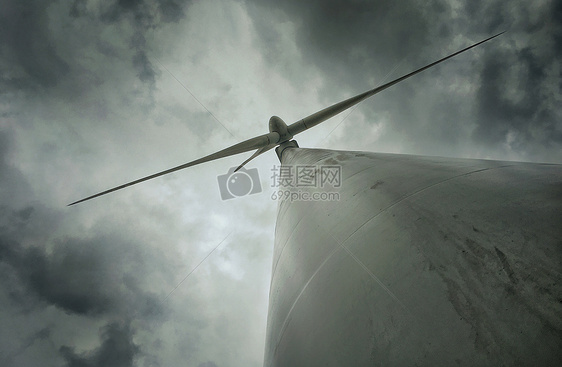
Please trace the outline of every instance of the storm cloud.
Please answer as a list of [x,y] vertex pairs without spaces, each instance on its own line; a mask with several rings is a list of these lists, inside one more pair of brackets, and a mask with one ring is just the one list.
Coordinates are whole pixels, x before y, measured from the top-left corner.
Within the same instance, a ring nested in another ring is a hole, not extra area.
[[[374,98],[381,101],[364,103],[363,111],[374,122],[380,119],[380,115],[391,114],[392,121],[381,138],[411,142],[411,153],[439,154],[429,146],[446,146],[452,143],[467,145],[466,153],[476,150],[476,154],[500,157],[517,156],[521,159],[559,161],[562,128],[560,111],[561,71],[559,65],[562,49],[561,4],[555,1],[532,3],[521,1],[452,2],[436,0],[431,2],[409,1],[349,1],[316,1],[256,2],[256,13],[263,14],[275,9],[281,20],[294,22],[296,42],[306,62],[314,65],[330,76],[326,90],[326,101],[336,100],[344,88],[346,94],[360,92],[381,83],[384,76],[399,66],[391,75],[395,77],[495,33],[507,31],[504,35],[470,54],[466,54],[410,80]],[[283,50],[277,50],[275,44],[280,38],[269,24],[272,18],[256,17],[264,49],[271,50],[271,63]],[[459,155],[447,148],[448,155]],[[426,92],[430,87],[433,91],[430,97]],[[436,78],[443,79],[437,85]]]
[[60,348],[60,352],[66,362],[66,366],[70,367],[119,366],[127,367],[134,366],[134,358],[139,352],[139,348],[132,342],[132,333],[130,325],[125,324],[111,323],[101,329],[101,334],[102,342],[99,348],[79,355],[72,348],[64,346]]
[[[124,0],[26,1],[8,0],[0,16],[0,317],[1,365],[100,366],[188,365],[200,366],[258,366],[262,364],[276,205],[271,198],[271,168],[278,163],[275,153],[264,154],[251,163],[259,169],[263,193],[222,202],[216,179],[247,158],[241,155],[199,166],[69,208],[65,204],[111,187],[206,155],[266,131],[270,115],[280,115],[288,124],[326,106],[390,80],[505,29],[504,35],[385,91],[350,111],[298,136],[299,146],[447,156],[562,162],[561,88],[562,10],[561,2],[485,1],[225,1]],[[220,243],[219,247],[193,272],[194,267]]]

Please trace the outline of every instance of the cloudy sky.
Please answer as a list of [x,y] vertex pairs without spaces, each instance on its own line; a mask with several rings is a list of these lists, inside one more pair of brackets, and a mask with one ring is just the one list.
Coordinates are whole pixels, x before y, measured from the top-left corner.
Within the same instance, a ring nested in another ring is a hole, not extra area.
[[243,161],[249,154],[227,158],[170,175],[72,207],[68,203],[131,180],[190,161],[266,131],[269,117],[277,114],[289,124],[335,102],[368,89],[505,29],[506,34],[394,87],[298,137],[300,146],[351,150],[562,163],[562,24],[562,1],[382,1],[244,1],[118,0],[32,1],[4,0],[0,9],[0,325],[0,366],[261,366],[263,356],[273,240],[277,203],[271,199],[271,169],[278,161],[273,151],[260,157],[247,166],[258,168],[264,192],[222,202],[216,178]]

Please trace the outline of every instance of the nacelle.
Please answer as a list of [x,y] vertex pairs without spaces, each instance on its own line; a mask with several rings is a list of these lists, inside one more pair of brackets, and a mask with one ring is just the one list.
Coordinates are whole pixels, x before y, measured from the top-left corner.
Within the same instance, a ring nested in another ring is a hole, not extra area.
[[280,118],[277,116],[272,116],[269,121],[269,131],[272,132],[276,132],[279,134],[280,138],[279,142],[281,143],[285,141],[290,140],[293,136],[289,134],[286,123]]

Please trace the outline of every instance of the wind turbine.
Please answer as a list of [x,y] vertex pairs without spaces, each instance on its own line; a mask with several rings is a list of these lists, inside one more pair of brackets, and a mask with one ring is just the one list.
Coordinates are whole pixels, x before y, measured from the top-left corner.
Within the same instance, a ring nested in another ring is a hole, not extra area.
[[298,147],[297,141],[292,140],[294,136],[307,130],[352,107],[364,100],[404,80],[455,56],[501,35],[504,31],[483,40],[420,68],[385,84],[335,104],[288,125],[280,117],[272,116],[269,121],[269,133],[258,136],[244,141],[214,153],[187,163],[135,180],[68,204],[70,206],[152,179],[170,173],[203,163],[222,158],[254,150],[257,150],[234,171],[238,170],[251,160],[275,147],[280,160],[283,151],[289,147]]

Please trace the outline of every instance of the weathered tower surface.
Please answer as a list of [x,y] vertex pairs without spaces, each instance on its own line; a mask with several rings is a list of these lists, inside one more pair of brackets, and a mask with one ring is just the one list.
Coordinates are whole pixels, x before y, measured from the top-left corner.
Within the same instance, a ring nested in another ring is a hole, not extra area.
[[[342,177],[338,200],[298,201],[285,200],[279,205],[276,229],[265,357],[265,366],[443,366],[562,365],[562,166],[558,165],[308,149],[290,148],[283,152],[282,165],[341,166]],[[298,187],[300,191],[319,192],[319,187]]]

